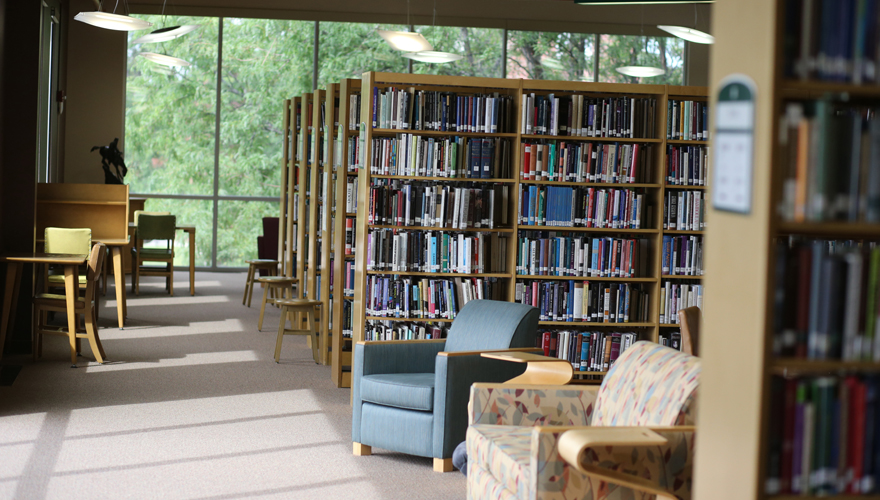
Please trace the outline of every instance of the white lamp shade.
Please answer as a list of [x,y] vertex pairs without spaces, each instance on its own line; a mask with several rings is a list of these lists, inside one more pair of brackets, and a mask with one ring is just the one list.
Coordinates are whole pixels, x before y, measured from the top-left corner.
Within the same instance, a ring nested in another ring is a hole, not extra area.
[[394,49],[407,52],[433,51],[432,46],[420,33],[382,30],[376,30]]
[[410,52],[403,54],[403,57],[421,62],[430,63],[444,63],[453,62],[461,59],[464,57],[454,53],[434,51],[421,51],[417,52]]
[[703,44],[714,44],[714,37],[707,33],[694,29],[680,26],[658,25],[658,28],[675,36],[691,42]]
[[140,37],[131,42],[135,44],[154,43],[168,41],[182,36],[200,28],[200,25],[184,25],[182,26],[175,26],[163,28],[155,30],[149,34]]
[[149,52],[144,52],[139,55],[152,62],[166,66],[172,67],[177,66],[190,66],[190,63],[184,60],[175,57]]
[[647,66],[625,66],[616,68],[616,71],[627,76],[636,77],[650,77],[659,76],[665,74],[665,70],[659,68]]
[[120,31],[134,31],[149,28],[153,23],[127,16],[95,11],[93,12],[81,12],[76,15],[74,19],[97,27]]

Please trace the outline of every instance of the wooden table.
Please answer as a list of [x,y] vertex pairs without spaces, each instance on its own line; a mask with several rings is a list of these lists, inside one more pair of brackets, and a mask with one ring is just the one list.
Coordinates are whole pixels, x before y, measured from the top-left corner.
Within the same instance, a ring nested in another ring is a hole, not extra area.
[[[189,271],[190,291],[191,295],[195,295],[195,255],[196,227],[193,225],[177,225],[176,229],[188,233],[189,239]],[[132,222],[129,222],[129,229],[136,229],[136,225]]]
[[[2,308],[2,319],[0,319],[0,357],[1,357],[8,329],[13,325],[21,278],[21,268],[24,263],[59,265],[64,266],[65,290],[69,331],[76,332],[76,321],[75,302],[78,296],[79,285],[78,270],[79,266],[85,264],[88,259],[88,255],[47,254],[43,253],[10,253],[0,255],[0,262],[7,262],[7,276]],[[72,349],[75,349],[75,337],[71,336]]]

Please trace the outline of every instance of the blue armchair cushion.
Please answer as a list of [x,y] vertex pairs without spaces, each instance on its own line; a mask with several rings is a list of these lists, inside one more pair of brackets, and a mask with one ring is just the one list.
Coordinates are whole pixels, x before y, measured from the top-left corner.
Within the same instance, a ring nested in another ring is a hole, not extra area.
[[433,411],[435,373],[392,373],[384,374],[367,375],[362,377],[360,389],[362,401],[393,407],[424,411]]

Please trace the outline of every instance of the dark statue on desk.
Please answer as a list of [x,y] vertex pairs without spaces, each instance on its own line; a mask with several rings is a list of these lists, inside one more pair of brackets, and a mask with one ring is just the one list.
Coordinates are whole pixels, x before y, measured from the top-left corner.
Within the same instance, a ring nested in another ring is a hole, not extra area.
[[[105,179],[105,184],[123,184],[124,177],[127,173],[127,168],[124,163],[122,152],[119,151],[117,146],[119,138],[115,138],[108,146],[96,146],[91,148],[91,151],[99,150],[102,161],[102,167],[104,171]],[[115,170],[115,174],[108,168],[112,165]]]

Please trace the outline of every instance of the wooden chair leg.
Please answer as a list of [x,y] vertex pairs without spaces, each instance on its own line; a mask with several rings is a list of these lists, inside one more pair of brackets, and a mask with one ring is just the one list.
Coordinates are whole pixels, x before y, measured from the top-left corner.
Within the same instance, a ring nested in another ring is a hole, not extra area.
[[37,345],[40,328],[41,326],[40,321],[41,311],[38,307],[34,307],[33,316],[32,343],[32,360],[35,361],[37,360],[37,351],[38,353]]
[[246,306],[250,287],[251,287],[253,282],[254,266],[253,264],[249,264],[248,270],[246,276],[246,281],[243,299],[242,304]]
[[255,273],[253,273],[251,277],[251,282],[250,280],[251,285],[249,290],[248,292],[247,307],[251,307],[253,291],[256,284],[254,280]]
[[173,276],[174,276],[173,266],[172,262],[167,265],[169,266],[169,270],[168,283],[170,296],[174,296]]
[[104,355],[102,347],[97,339],[97,334],[95,325],[91,319],[86,319],[86,333],[92,352],[95,357],[97,362],[103,364],[104,360]]
[[135,295],[139,295],[139,269],[141,261],[139,255],[136,259],[135,266],[133,282],[133,288]]
[[313,307],[308,310],[307,316],[308,318],[308,328],[310,337],[313,339],[312,343],[313,357],[316,363],[320,363],[319,340],[319,336],[315,316],[315,308]]
[[265,308],[266,306],[269,287],[264,287],[259,318],[258,323],[258,331],[261,331],[264,317]]
[[282,312],[281,319],[279,322],[279,327],[276,341],[275,354],[274,355],[276,363],[280,363],[280,356],[282,341],[284,334],[286,320],[285,322],[286,313],[290,310],[285,306],[282,306]]
[[76,332],[75,328],[71,330],[71,329],[68,325],[68,334],[72,367],[76,368],[77,355],[78,349],[77,343]]
[[97,345],[98,351],[101,354],[102,358],[106,359],[106,355],[103,349],[102,343],[98,334],[97,311],[97,300],[96,302],[96,313],[94,323],[93,322],[94,328],[94,337],[96,345]]

